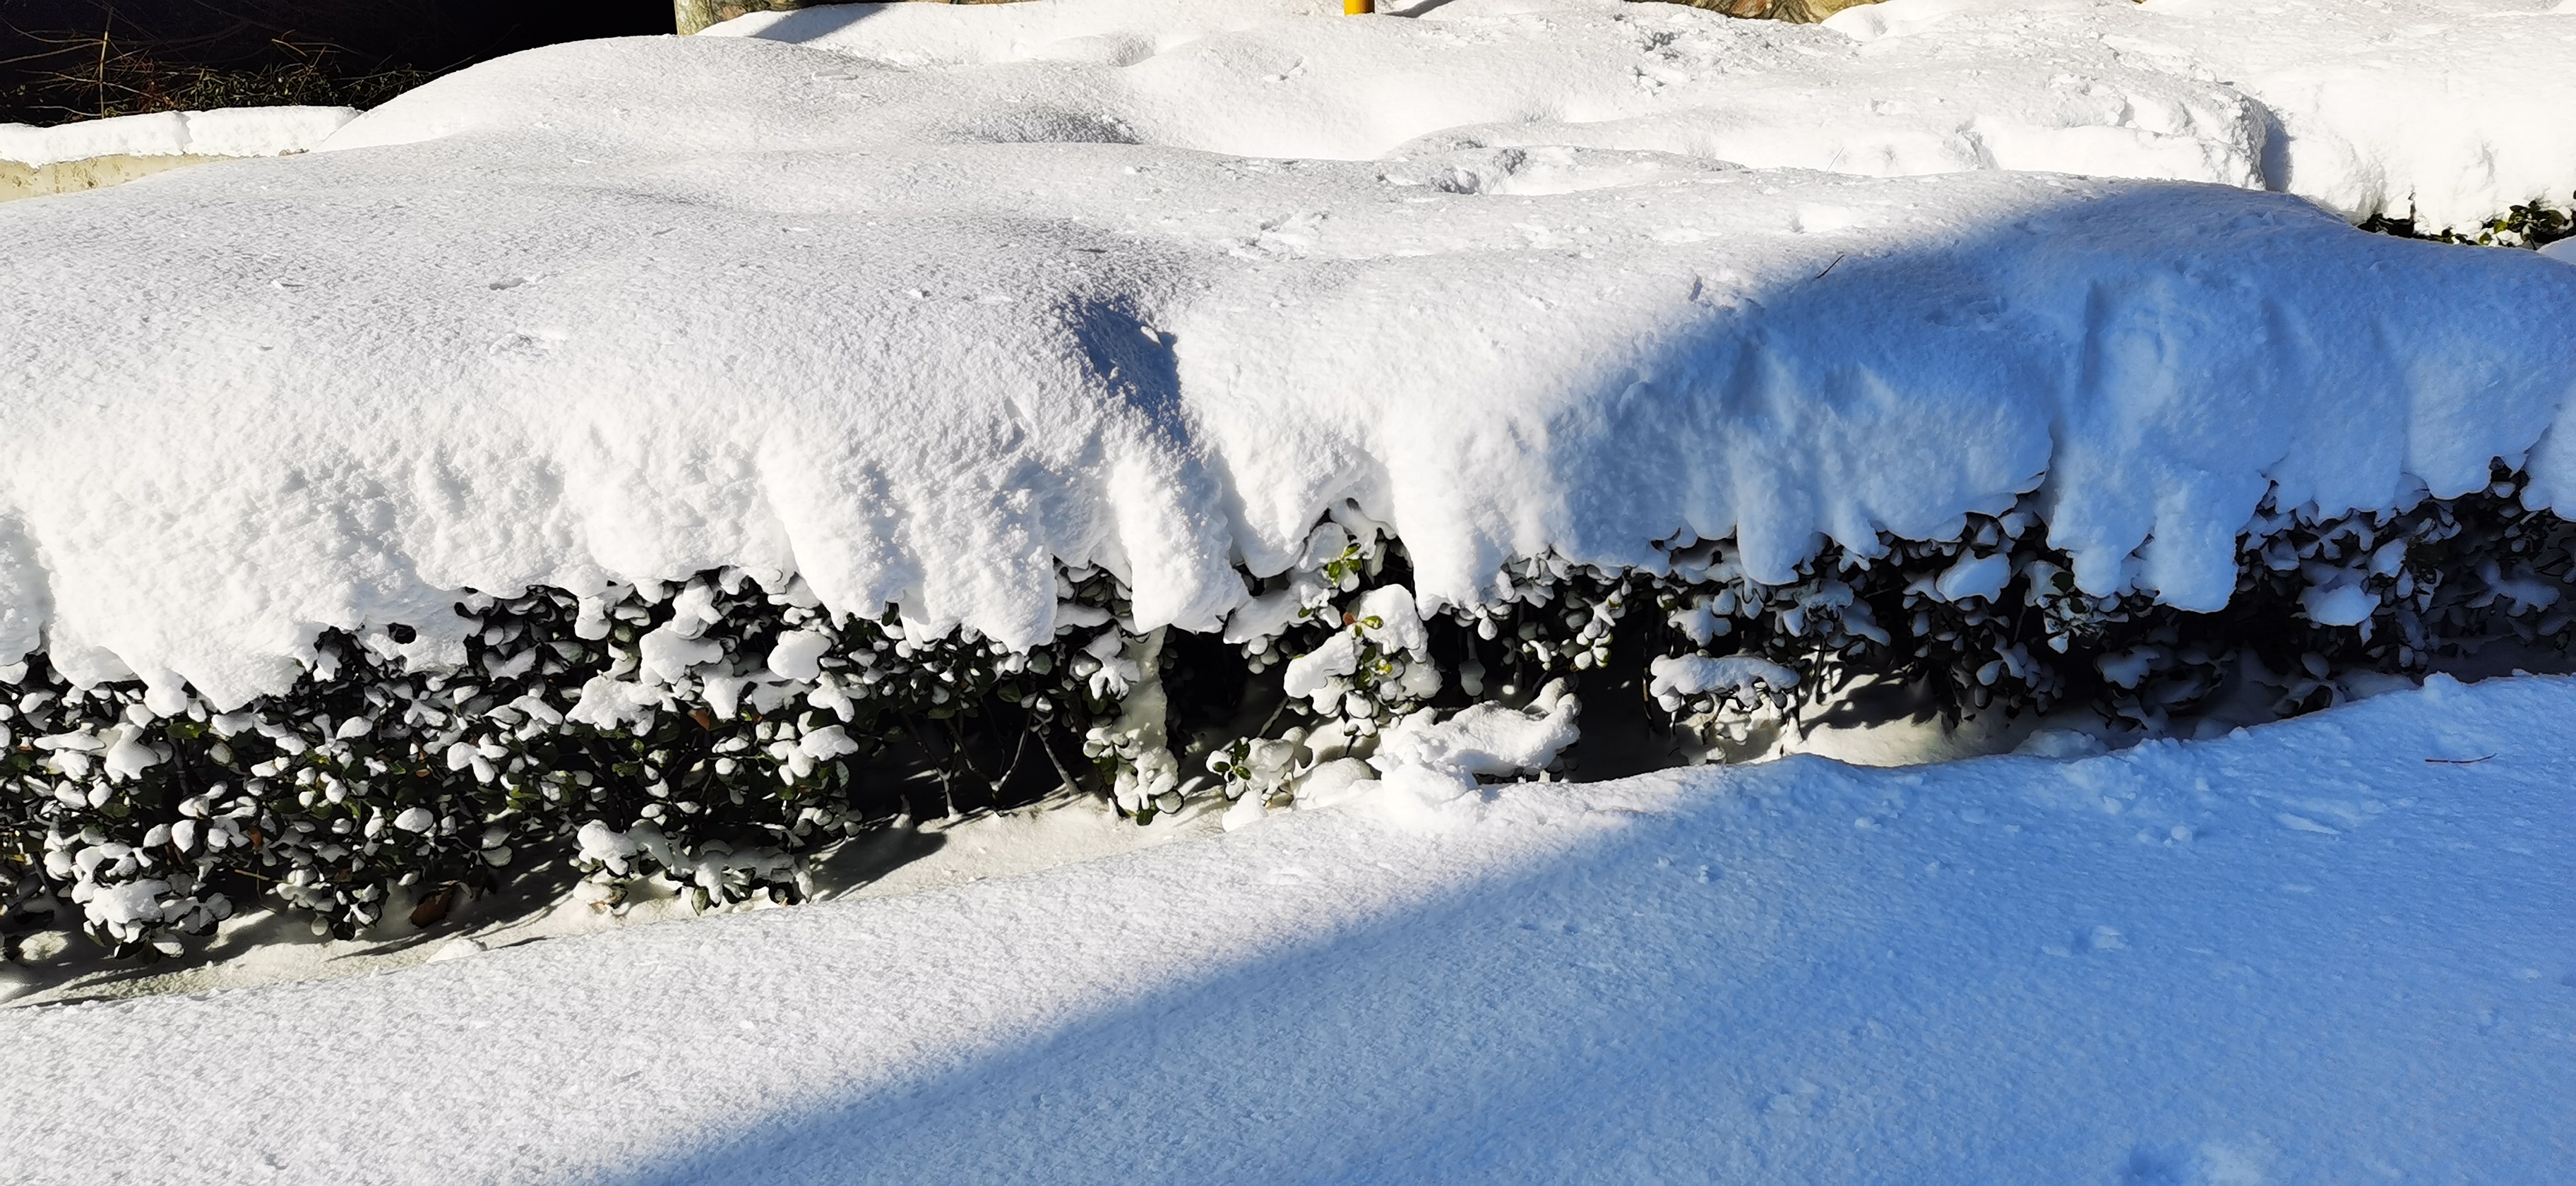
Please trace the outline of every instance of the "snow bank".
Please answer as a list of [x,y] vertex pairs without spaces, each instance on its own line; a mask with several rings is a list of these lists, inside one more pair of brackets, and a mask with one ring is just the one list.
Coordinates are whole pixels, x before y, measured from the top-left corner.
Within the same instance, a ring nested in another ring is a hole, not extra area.
[[1330,10],[1304,0],[1041,0],[994,13],[915,5],[857,5],[748,16],[708,32],[798,42],[897,67],[1013,63],[1059,72],[1075,85],[1049,99],[1147,141],[1248,154],[1372,158],[1428,136],[1446,145],[1577,145],[1676,152],[1760,167],[1798,167],[1881,176],[1998,168],[2205,181],[2300,193],[2352,217],[2413,212],[2429,227],[2472,224],[2520,202],[2576,192],[2576,138],[2565,135],[2563,113],[2576,107],[2576,14],[2529,0],[2407,0],[2363,6],[2302,0],[2261,6],[2223,0],[1898,0],[1846,10],[1816,27],[1730,21],[1699,11],[1598,0],[1472,0],[1403,6],[1421,19],[1338,23],[1325,30],[1299,18]]
[[[1425,609],[1483,599],[1514,556],[1656,568],[1659,540],[1740,536],[1751,575],[1779,582],[1826,537],[1869,554],[1883,532],[1934,537],[2037,488],[2087,591],[2147,588],[2180,608],[2215,609],[2233,588],[2235,538],[2267,487],[2330,512],[2482,487],[2492,458],[2530,462],[2542,501],[2576,503],[2576,433],[2551,434],[2576,380],[2576,341],[2524,332],[2532,310],[2576,307],[2576,272],[2526,253],[2453,249],[2360,235],[2302,201],[2236,189],[2005,171],[2139,162],[2152,173],[2250,184],[2267,145],[2256,109],[2218,83],[2097,58],[2062,63],[2047,20],[2128,20],[2129,5],[2041,5],[2028,42],[1941,43],[1961,13],[1871,39],[1652,5],[1457,0],[1414,19],[1310,18],[1266,5],[1163,7],[1063,0],[1045,4],[824,11],[739,26],[807,38],[645,38],[554,47],[448,76],[352,122],[320,153],[0,213],[13,264],[0,281],[0,429],[17,450],[0,487],[0,658],[41,645],[76,679],[191,680],[220,704],[284,686],[318,628],[400,621],[435,629],[459,587],[593,589],[732,565],[801,574],[828,603],[1028,643],[1055,625],[1054,562],[1105,564],[1134,587],[1136,625],[1217,629],[1246,596],[1240,576],[1291,565],[1321,511],[1350,499],[1404,535]],[[1814,149],[1816,125],[1930,148],[1905,178],[1728,164],[1739,143]],[[1807,124],[1737,117],[1805,78]],[[1991,134],[1949,156],[1957,98]]]
[[[2270,188],[2300,194],[2356,219],[2376,213],[2417,217],[2429,228],[2469,226],[2538,197],[2563,201],[2576,186],[2576,144],[2559,116],[2576,98],[2576,12],[2536,0],[2404,0],[2372,4],[2300,3],[2253,4],[2224,0],[1892,0],[1839,13],[1825,24],[1875,50],[1927,41],[1963,58],[2043,59],[2067,73],[2051,79],[2065,94],[2104,94],[2084,63],[2101,59],[2147,73],[2202,80],[2250,99],[2262,124],[2263,177]],[[2129,118],[2151,128],[2173,118],[2133,99]]]
[[282,106],[141,114],[43,127],[0,123],[0,159],[36,167],[106,156],[159,156],[182,155],[237,157],[270,156],[309,151],[359,115],[356,109],[340,107]]
[[[2432,686],[2205,743],[2162,742],[2079,761],[2024,757],[1875,771],[1806,758],[1584,786],[1519,784],[1387,819],[1385,795],[1109,860],[913,895],[691,921],[487,951],[382,976],[120,1003],[0,1012],[0,1075],[13,1084],[12,1174],[21,1181],[1374,1181],[2169,1181],[2544,1180],[2576,1153],[2563,1114],[2576,1089],[2576,961],[2563,921],[2576,909],[2576,800],[2565,794],[2576,686],[2555,678],[2459,685]],[[132,1107],[139,1083],[170,1104]]]

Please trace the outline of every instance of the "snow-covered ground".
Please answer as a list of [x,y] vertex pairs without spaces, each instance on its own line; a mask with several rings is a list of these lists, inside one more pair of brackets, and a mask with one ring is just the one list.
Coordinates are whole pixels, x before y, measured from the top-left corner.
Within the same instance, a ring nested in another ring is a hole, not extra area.
[[[419,899],[408,896],[365,933],[346,940],[311,933],[308,916],[264,901],[227,919],[206,939],[189,944],[180,956],[147,964],[122,959],[68,930],[47,930],[24,939],[17,965],[0,965],[0,1001],[14,1007],[223,991],[267,984],[372,975],[487,950],[705,916],[667,879],[642,882],[615,911],[601,910],[570,890],[561,857],[541,863],[486,893],[462,898],[440,920],[416,927],[406,917]],[[1064,794],[1005,812],[893,823],[813,856],[801,880],[812,901],[863,900],[1034,872],[1223,832],[1224,800],[1210,795],[1141,826],[1098,797]],[[708,909],[725,914],[795,908],[762,898]]]
[[1435,803],[1398,790],[1222,835],[1014,878],[503,948],[384,976],[0,1013],[13,1182],[936,1181],[1804,1181],[2225,1183],[2542,1182],[2576,1158],[2576,806],[2564,774],[2576,761],[2576,682],[2542,676],[2463,686],[2438,677],[2428,687],[2203,742],[2159,742],[2079,760],[2011,756],[1908,769],[1859,769],[1811,757],[1586,785],[1532,782]]

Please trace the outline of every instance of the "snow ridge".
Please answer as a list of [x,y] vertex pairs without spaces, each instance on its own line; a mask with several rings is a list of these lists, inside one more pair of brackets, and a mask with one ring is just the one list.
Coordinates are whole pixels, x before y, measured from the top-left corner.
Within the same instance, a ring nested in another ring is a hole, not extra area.
[[317,146],[360,114],[352,107],[281,106],[140,114],[45,127],[0,123],[0,161],[36,166],[108,156],[163,156],[178,155],[253,157],[305,152]]

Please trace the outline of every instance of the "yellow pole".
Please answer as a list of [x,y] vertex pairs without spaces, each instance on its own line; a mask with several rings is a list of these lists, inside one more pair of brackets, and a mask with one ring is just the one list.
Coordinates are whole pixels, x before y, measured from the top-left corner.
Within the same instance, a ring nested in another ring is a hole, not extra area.
[[1375,0],[1345,0],[1345,15],[1365,15],[1374,13]]

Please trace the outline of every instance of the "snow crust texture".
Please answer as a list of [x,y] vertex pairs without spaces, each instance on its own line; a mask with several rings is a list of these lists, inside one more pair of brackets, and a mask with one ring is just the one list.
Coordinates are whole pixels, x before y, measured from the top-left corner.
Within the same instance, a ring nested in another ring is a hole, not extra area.
[[43,127],[0,122],[0,160],[39,166],[106,156],[155,156],[186,155],[229,157],[274,156],[311,150],[358,115],[357,109],[340,107],[284,106],[141,114]]
[[[2576,147],[2531,129],[2562,103],[2576,18],[2498,3],[2277,6],[2047,2],[1975,7],[1899,0],[1809,28],[1734,21],[1674,5],[1456,0],[1413,17],[1329,18],[1300,3],[1045,0],[1009,6],[871,5],[743,19],[713,37],[601,41],[522,54],[447,77],[358,118],[313,155],[208,166],[142,186],[0,209],[12,263],[0,280],[0,429],[16,450],[0,485],[0,660],[41,647],[74,679],[192,683],[222,707],[289,685],[321,628],[444,621],[459,588],[595,590],[733,566],[803,576],[833,609],[968,626],[1014,645],[1052,636],[1056,564],[1104,564],[1132,587],[1136,625],[1221,630],[1255,576],[1292,566],[1321,513],[1348,500],[1403,535],[1423,610],[1487,599],[1503,563],[1528,555],[1655,570],[1671,540],[1737,536],[1752,577],[1780,583],[1827,538],[1872,555],[1883,534],[1936,539],[2036,488],[2087,592],[2144,589],[2183,609],[2217,608],[2233,587],[2235,539],[2267,489],[2330,514],[2483,487],[2493,458],[2530,465],[2536,501],[2576,511],[2575,340],[2523,330],[2533,311],[2576,308],[2576,272],[2525,252],[2469,251],[2361,235],[2279,185],[2358,214],[2449,179],[2453,215],[2576,185]],[[2369,104],[2440,91],[2440,137]],[[2482,174],[2434,149],[2481,144]]]
[[[2426,687],[2223,738],[2072,759],[2009,757],[1882,771],[1805,758],[1589,785],[1521,784],[1435,801],[1392,782],[1339,808],[1279,815],[1223,837],[906,897],[823,903],[476,952],[392,974],[222,993],[0,1012],[0,1075],[10,1082],[14,1182],[152,1182],[1697,1181],[2541,1182],[2576,1155],[2564,1111],[2576,1092],[2576,955],[2563,922],[2576,907],[2576,802],[2564,793],[2576,683],[2540,677],[2463,687],[2439,676]],[[136,1083],[183,1105],[134,1107]]]

